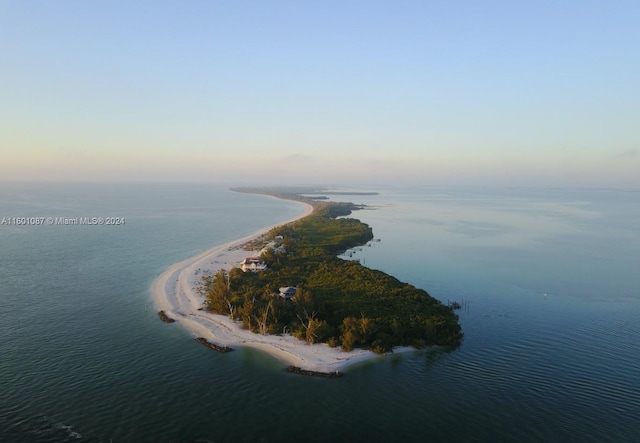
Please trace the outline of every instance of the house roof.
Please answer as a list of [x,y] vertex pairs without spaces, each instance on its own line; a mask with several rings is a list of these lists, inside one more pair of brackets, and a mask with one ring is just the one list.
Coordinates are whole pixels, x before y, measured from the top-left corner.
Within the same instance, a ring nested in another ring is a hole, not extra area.
[[241,262],[242,264],[257,263],[262,263],[262,260],[258,257],[247,257]]

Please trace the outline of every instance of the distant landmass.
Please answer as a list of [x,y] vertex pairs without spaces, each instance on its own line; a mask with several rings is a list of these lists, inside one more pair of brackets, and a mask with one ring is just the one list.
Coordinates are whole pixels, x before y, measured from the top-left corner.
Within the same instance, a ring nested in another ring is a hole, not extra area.
[[304,196],[313,195],[313,199],[320,199],[324,196],[329,195],[357,196],[372,195],[380,195],[376,192],[344,191],[333,191],[323,187],[313,187],[299,186],[279,187],[237,187],[231,188],[232,191],[256,194],[263,194],[299,200],[304,198]]

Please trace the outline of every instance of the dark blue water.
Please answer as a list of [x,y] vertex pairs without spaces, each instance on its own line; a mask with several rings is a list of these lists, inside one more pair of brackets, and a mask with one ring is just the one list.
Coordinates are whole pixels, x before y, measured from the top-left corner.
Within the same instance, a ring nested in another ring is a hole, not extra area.
[[299,204],[228,192],[224,187],[180,185],[1,185],[0,216],[125,217],[125,226],[0,226],[0,442],[268,441],[589,441],[640,442],[640,275],[639,192],[618,190],[540,190],[524,189],[379,188],[380,195],[350,198],[377,208],[354,214],[371,225],[380,241],[355,253],[354,258],[425,289],[440,300],[465,300],[467,308],[459,312],[466,337],[459,350],[402,354],[351,368],[343,379],[325,380],[287,374],[279,361],[251,349],[221,355],[196,344],[188,331],[159,321],[148,296],[150,283],[170,264],[303,211]]

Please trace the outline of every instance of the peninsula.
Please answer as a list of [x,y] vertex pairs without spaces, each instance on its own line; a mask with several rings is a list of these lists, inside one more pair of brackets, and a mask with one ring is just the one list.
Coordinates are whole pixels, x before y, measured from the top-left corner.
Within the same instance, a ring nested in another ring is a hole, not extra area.
[[390,352],[396,352],[433,345],[456,346],[463,340],[460,327],[452,310],[423,291],[379,271],[368,269],[357,262],[338,258],[338,253],[373,240],[372,228],[355,219],[342,217],[362,207],[351,203],[336,203],[323,201],[321,190],[272,188],[268,189],[246,188],[234,191],[257,193],[299,201],[306,209],[299,217],[214,248],[170,267],[152,285],[153,299],[162,316],[176,321],[204,340],[222,346],[245,346],[260,349],[303,371],[334,373],[352,364]]

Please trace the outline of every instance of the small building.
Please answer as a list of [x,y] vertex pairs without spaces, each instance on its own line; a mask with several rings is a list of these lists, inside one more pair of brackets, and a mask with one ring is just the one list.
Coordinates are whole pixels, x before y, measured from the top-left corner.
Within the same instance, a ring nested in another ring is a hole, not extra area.
[[287,300],[291,300],[295,295],[297,291],[296,287],[287,286],[289,287],[283,287],[279,288],[279,295],[282,299]]
[[256,272],[263,271],[267,269],[267,264],[258,257],[247,257],[239,264],[243,272],[249,272],[247,271]]

